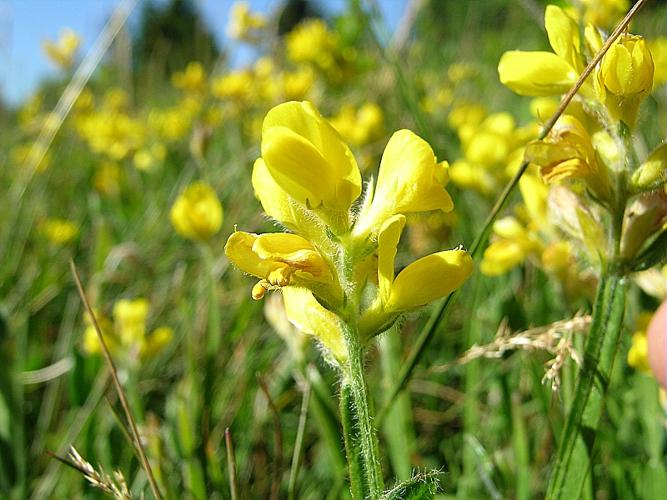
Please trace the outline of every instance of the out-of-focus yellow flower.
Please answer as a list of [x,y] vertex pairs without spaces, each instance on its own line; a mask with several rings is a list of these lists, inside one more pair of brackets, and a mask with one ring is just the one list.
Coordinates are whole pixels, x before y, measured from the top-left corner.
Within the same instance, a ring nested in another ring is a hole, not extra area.
[[104,161],[97,169],[93,177],[93,185],[96,191],[105,196],[116,196],[120,190],[120,182],[121,170],[120,166],[116,163]]
[[242,40],[252,42],[256,41],[262,29],[264,29],[267,23],[266,18],[260,14],[251,12],[247,1],[236,1],[232,6],[230,10],[230,15],[229,22],[227,26],[227,33],[230,38],[238,40]]
[[165,146],[160,143],[156,143],[138,150],[134,155],[133,160],[136,168],[143,171],[150,171],[162,164],[166,156],[167,151]]
[[[533,52],[517,51],[509,51],[504,53],[499,62],[498,71],[501,82],[520,95],[533,96],[552,96],[566,93],[574,85],[584,67],[584,63],[580,49],[580,38],[578,24],[562,9],[554,5],[548,5],[545,14],[545,24],[550,44],[554,52],[537,51]],[[585,95],[590,93],[590,84],[585,83],[580,92]]]
[[623,16],[627,11],[629,7],[629,0],[580,0],[584,10],[584,19],[586,22],[602,28],[608,28],[614,26]]
[[493,231],[498,237],[485,250],[480,268],[481,272],[489,276],[502,275],[523,262],[533,253],[541,251],[543,247],[541,242],[514,217],[506,217],[496,221],[493,226]]
[[653,312],[642,312],[639,316],[636,322],[635,331],[632,336],[632,343],[627,356],[628,365],[636,370],[646,374],[651,374],[648,358],[648,344],[646,331],[653,315]]
[[458,130],[462,127],[467,126],[475,127],[481,123],[487,114],[486,109],[481,104],[469,103],[465,103],[455,106],[449,114],[448,118],[448,122],[451,127]]
[[616,119],[624,122],[631,127],[635,125],[639,106],[644,97],[651,92],[653,85],[654,65],[650,50],[644,39],[640,36],[628,34],[622,34],[603,57],[595,82],[597,95],[600,101],[605,104],[610,114]]
[[204,92],[206,88],[207,82],[205,71],[201,63],[195,61],[189,63],[183,71],[175,72],[172,76],[172,82],[175,87],[186,92],[196,94],[200,94]]
[[240,104],[245,103],[251,99],[254,93],[253,76],[248,70],[240,70],[214,77],[211,82],[211,93],[217,98],[223,100],[229,100],[235,103]]
[[64,69],[69,69],[72,65],[81,41],[80,37],[71,29],[67,28],[62,30],[59,39],[55,42],[48,40],[43,42],[42,47],[44,52],[50,60],[58,66]]
[[315,76],[313,70],[307,66],[303,66],[294,71],[284,73],[282,82],[283,88],[283,98],[286,100],[301,100],[307,97],[315,81]]
[[657,87],[667,82],[667,37],[660,37],[648,42],[649,47],[654,63],[654,87]]
[[52,244],[58,246],[62,246],[67,244],[74,240],[77,236],[79,231],[78,226],[73,222],[65,219],[53,218],[49,218],[40,222],[39,227],[40,233]]
[[219,231],[222,223],[223,215],[222,206],[214,190],[208,185],[202,182],[195,182],[186,188],[175,201],[170,212],[171,221],[177,233],[186,238],[198,241],[206,241]]
[[287,57],[292,63],[314,63],[322,69],[326,69],[334,64],[333,56],[338,46],[339,41],[337,35],[333,32],[329,30],[325,22],[320,19],[309,19],[301,23],[287,35],[285,40]]
[[362,146],[380,138],[383,132],[384,116],[380,107],[376,104],[371,102],[366,102],[357,110],[351,106],[346,105],[342,107],[337,115],[331,118],[330,122],[338,132],[342,135],[344,139],[356,146]]
[[139,342],[144,339],[146,332],[146,325],[148,317],[149,308],[149,304],[147,300],[142,298],[132,300],[122,299],[114,304],[113,313],[114,325],[117,333],[122,343],[126,345]]
[[[143,298],[131,299],[121,299],[114,304],[113,311],[113,322],[102,314],[96,312],[96,317],[105,342],[111,353],[120,363],[125,363],[155,356],[165,348],[173,340],[173,330],[165,326],[159,327],[149,334],[147,329],[150,306],[147,300]],[[84,333],[83,344],[84,351],[93,355],[101,354],[102,350],[97,333],[91,322],[90,318],[86,317],[87,327]]]
[[589,134],[580,122],[571,115],[562,115],[545,140],[535,142],[527,146],[525,156],[530,161],[539,167],[542,178],[548,183],[557,183],[566,180],[576,180],[583,181],[590,190],[601,200],[610,200],[611,192],[608,174],[604,163],[599,162]]

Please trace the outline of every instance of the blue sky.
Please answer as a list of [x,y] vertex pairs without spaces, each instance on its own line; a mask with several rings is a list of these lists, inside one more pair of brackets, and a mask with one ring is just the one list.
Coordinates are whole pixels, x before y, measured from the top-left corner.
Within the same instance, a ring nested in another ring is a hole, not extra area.
[[[108,17],[120,0],[0,0],[0,93],[7,102],[16,104],[32,93],[42,78],[57,71],[42,54],[41,45],[44,39],[57,39],[62,28],[69,27],[83,38],[81,53],[86,53],[102,29]],[[231,0],[197,0],[211,29],[221,43],[227,45],[229,41],[225,34]],[[406,1],[402,0],[380,0],[380,5],[389,28],[395,27],[401,17]],[[268,13],[281,4],[280,0],[249,0],[252,10]],[[319,1],[332,14],[346,7],[346,0]],[[247,47],[239,45],[233,48],[237,61],[248,59],[250,52]],[[136,18],[141,9],[141,0],[129,22]]]

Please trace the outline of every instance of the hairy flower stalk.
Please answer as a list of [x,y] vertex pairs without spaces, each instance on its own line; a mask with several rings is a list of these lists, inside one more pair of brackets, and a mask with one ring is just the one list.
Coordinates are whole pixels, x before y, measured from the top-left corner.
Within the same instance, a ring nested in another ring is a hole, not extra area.
[[378,499],[383,495],[384,483],[377,435],[373,419],[373,406],[365,381],[364,356],[372,339],[392,326],[402,314],[425,305],[449,293],[463,284],[472,271],[472,258],[462,247],[435,253],[411,263],[395,276],[394,261],[407,214],[433,210],[452,211],[453,203],[445,188],[448,179],[446,163],[437,161],[431,148],[424,140],[407,130],[398,131],[391,137],[382,157],[377,183],[370,183],[360,203],[355,203],[362,193],[361,177],[355,157],[336,131],[309,102],[288,102],[272,109],[265,118],[262,130],[262,157],[255,162],[252,179],[254,189],[266,213],[289,231],[259,235],[238,231],[229,236],[225,251],[230,260],[241,270],[260,279],[252,289],[253,298],[259,300],[272,291],[282,292],[287,317],[300,331],[316,339],[326,360],[337,369],[340,381],[340,407],[352,497]]

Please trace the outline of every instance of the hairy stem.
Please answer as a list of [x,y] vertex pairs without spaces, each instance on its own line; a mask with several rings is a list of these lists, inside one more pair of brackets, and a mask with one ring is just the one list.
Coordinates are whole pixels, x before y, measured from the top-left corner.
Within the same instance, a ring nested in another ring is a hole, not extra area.
[[358,338],[357,329],[349,324],[344,324],[343,329],[348,352],[348,359],[343,369],[341,385],[340,407],[350,479],[351,492],[354,499],[378,499],[382,496],[383,486],[382,468],[379,454],[377,434],[372,419],[372,411],[363,370],[363,359],[364,349]]
[[580,498],[591,469],[595,440],[603,409],[604,400],[617,351],[623,322],[625,299],[625,280],[620,276],[612,274],[602,278],[599,284],[593,315],[591,329],[586,343],[583,364],[576,387],[574,398],[559,445],[556,461],[550,480],[546,498],[550,500]]

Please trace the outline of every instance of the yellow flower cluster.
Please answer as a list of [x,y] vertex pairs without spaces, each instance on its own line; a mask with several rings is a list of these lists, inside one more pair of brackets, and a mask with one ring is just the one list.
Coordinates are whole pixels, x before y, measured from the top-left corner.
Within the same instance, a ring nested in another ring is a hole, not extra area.
[[344,47],[337,33],[329,29],[324,21],[320,19],[308,19],[303,21],[287,35],[285,39],[286,55],[288,60],[296,64],[307,64],[322,72],[331,82],[339,82],[343,79],[350,68],[350,64],[356,59],[356,51],[350,47]]
[[384,132],[384,116],[382,110],[376,103],[371,102],[367,102],[357,109],[349,105],[342,106],[338,114],[331,118],[330,122],[346,141],[357,147],[363,146],[381,138]]
[[[150,307],[149,302],[145,299],[139,298],[134,300],[122,299],[115,303],[113,309],[113,321],[101,314],[96,314],[97,319],[105,341],[112,355],[126,361],[149,358],[157,354],[170,344],[173,338],[173,332],[171,328],[164,326],[158,327],[149,334],[147,332],[147,325]],[[97,333],[89,317],[85,318],[88,325],[84,333],[83,342],[84,351],[92,355],[100,354],[102,350]]]
[[252,180],[254,189],[266,213],[292,233],[255,234],[238,231],[231,235],[225,248],[226,255],[240,270],[260,278],[252,292],[253,298],[260,299],[270,290],[281,289],[290,321],[305,333],[315,335],[335,360],[342,361],[346,356],[340,321],[357,321],[361,337],[368,339],[386,329],[404,312],[427,304],[459,287],[472,272],[472,259],[465,250],[459,248],[426,256],[410,264],[395,276],[394,269],[398,243],[406,220],[406,214],[434,210],[452,211],[453,203],[444,187],[447,181],[447,164],[437,162],[431,147],[409,130],[400,130],[391,137],[383,153],[376,185],[370,185],[363,199],[358,202],[362,191],[361,175],[350,149],[330,123],[308,102],[289,102],[271,109],[263,121],[261,156],[254,164]]
[[523,148],[530,137],[534,136],[534,124],[519,128],[511,114],[504,112],[487,115],[481,106],[470,104],[461,104],[452,110],[449,117],[450,126],[456,130],[461,143],[461,149],[464,157],[453,162],[450,169],[450,175],[452,182],[462,187],[475,190],[486,195],[494,195],[514,173],[521,162],[523,155]]

